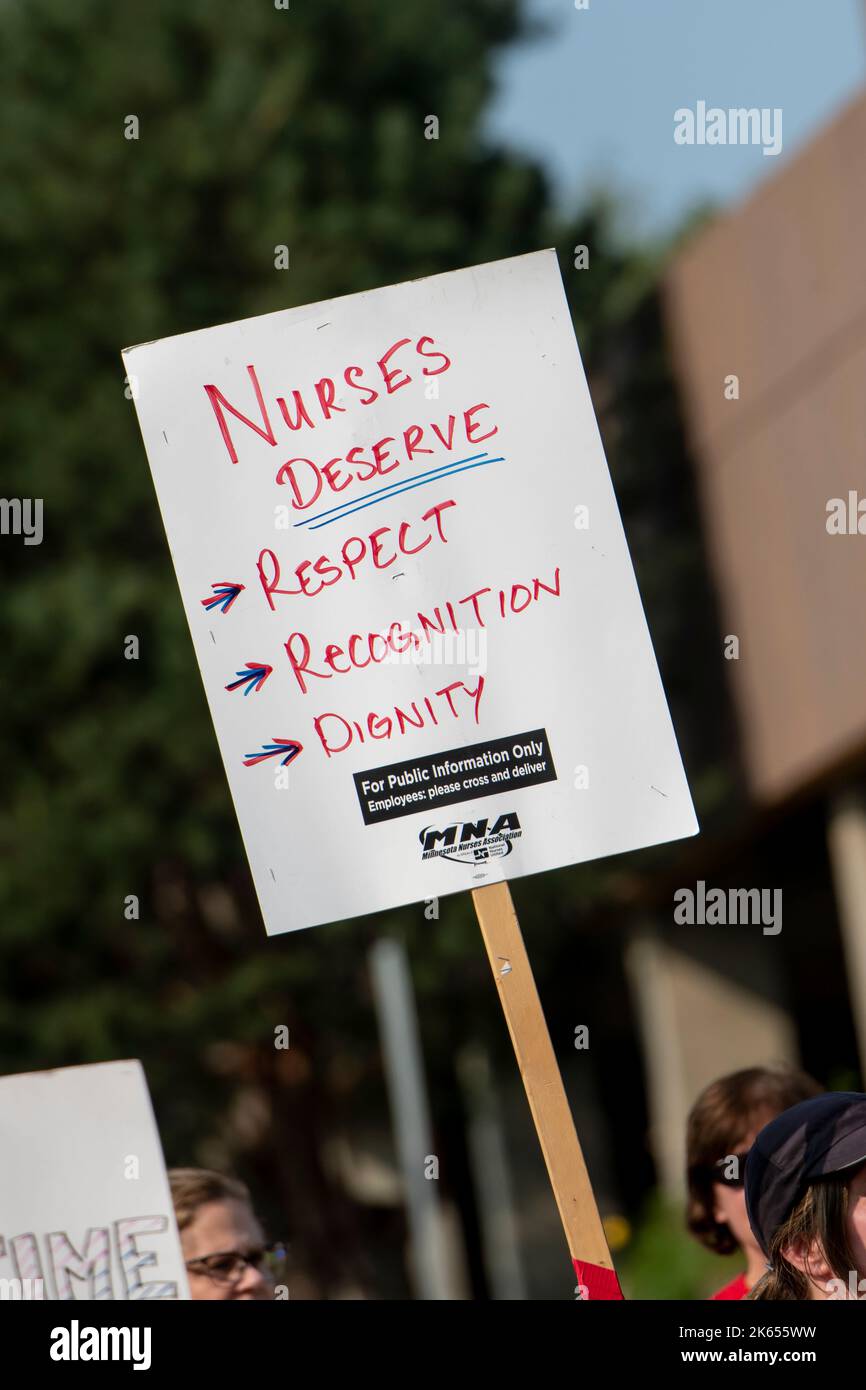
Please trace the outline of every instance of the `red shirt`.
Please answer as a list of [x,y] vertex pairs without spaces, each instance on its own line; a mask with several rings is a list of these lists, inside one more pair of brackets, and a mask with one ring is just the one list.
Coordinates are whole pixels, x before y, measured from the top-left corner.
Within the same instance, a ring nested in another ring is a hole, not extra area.
[[717,1292],[712,1297],[712,1301],[721,1300],[739,1300],[745,1297],[749,1290],[749,1286],[746,1284],[745,1275],[741,1273],[732,1281]]

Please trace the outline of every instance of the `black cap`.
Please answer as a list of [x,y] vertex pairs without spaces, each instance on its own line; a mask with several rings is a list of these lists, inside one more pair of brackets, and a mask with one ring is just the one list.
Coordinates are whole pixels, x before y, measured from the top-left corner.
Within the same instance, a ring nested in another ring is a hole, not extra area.
[[782,1112],[758,1133],[745,1164],[745,1193],[747,1211],[753,1234],[766,1254],[775,1232],[791,1213],[812,1181],[866,1162],[866,1094],[854,1092],[831,1092],[803,1101]]

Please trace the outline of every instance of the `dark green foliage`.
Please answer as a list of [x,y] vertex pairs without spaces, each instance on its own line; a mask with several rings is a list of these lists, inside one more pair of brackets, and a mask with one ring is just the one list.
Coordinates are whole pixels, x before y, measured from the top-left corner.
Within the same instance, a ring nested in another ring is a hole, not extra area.
[[[224,1162],[253,1180],[276,1233],[294,1239],[297,1259],[325,1292],[349,1277],[383,1287],[396,1276],[364,1255],[375,1235],[324,1167],[324,1140],[334,1132],[386,1121],[384,1090],[365,968],[366,945],[382,927],[403,932],[411,948],[439,1123],[454,1119],[453,1055],[464,1038],[483,1034],[508,1047],[467,895],[442,901],[439,922],[425,921],[421,908],[265,941],[122,369],[121,346],[549,245],[548,192],[537,166],[484,144],[478,132],[496,50],[519,33],[514,0],[461,0],[460,5],[404,5],[385,0],[294,0],[288,13],[260,0],[7,0],[0,9],[0,80],[4,131],[0,156],[0,313],[3,329],[3,495],[44,498],[45,538],[40,548],[3,536],[0,551],[4,659],[0,847],[0,1071],[18,1071],[136,1054],[146,1063],[169,1162]],[[592,274],[566,274],[585,350],[600,360],[647,274],[643,261],[609,250],[603,218],[591,219]],[[569,932],[606,893],[611,867],[598,866],[515,887],[541,980],[566,958]],[[629,387],[635,412],[653,411],[653,359]],[[374,1238],[399,1261],[400,1230],[380,1228]],[[274,1052],[274,1027],[289,1025],[292,1049]],[[274,246],[290,247],[291,270],[274,270]],[[654,461],[638,440],[631,458],[639,473]],[[126,635],[139,636],[140,660],[124,660]],[[439,116],[440,140],[423,139],[427,115]],[[139,896],[141,920],[125,919],[124,900]],[[139,117],[139,139],[123,138],[128,115]]]

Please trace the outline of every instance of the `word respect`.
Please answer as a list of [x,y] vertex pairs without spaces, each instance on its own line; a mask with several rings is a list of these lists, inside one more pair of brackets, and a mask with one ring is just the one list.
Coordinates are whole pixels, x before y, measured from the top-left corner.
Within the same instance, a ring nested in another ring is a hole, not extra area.
[[273,549],[265,548],[258,554],[257,567],[260,584],[271,610],[276,611],[274,596],[283,597],[302,595],[313,597],[346,577],[354,581],[363,565],[377,569],[386,569],[397,560],[398,554],[413,555],[426,548],[437,534],[441,543],[447,543],[441,514],[457,504],[453,498],[432,505],[422,515],[420,521],[428,526],[403,520],[398,527],[382,526],[365,536],[351,535],[344,540],[336,555],[322,554],[315,559],[304,559],[294,568],[295,586],[281,585],[281,564]]

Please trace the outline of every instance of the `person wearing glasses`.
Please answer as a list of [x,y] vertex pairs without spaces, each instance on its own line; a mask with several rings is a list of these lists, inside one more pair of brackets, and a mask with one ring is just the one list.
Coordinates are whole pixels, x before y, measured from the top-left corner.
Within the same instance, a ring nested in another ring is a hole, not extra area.
[[809,1075],[795,1070],[754,1067],[723,1076],[706,1087],[694,1104],[687,1120],[687,1197],[686,1222],[689,1230],[703,1245],[720,1255],[729,1255],[740,1249],[746,1261],[746,1269],[712,1296],[717,1300],[743,1299],[766,1270],[766,1258],[750,1227],[746,1209],[744,1182],[746,1157],[759,1131],[783,1111],[821,1093],[822,1088]]
[[277,1262],[284,1253],[282,1246],[266,1246],[261,1226],[253,1210],[248,1189],[237,1180],[209,1170],[185,1168],[169,1170],[168,1176],[188,1279],[191,1298],[195,1300],[272,1300],[275,1296],[275,1272]]

